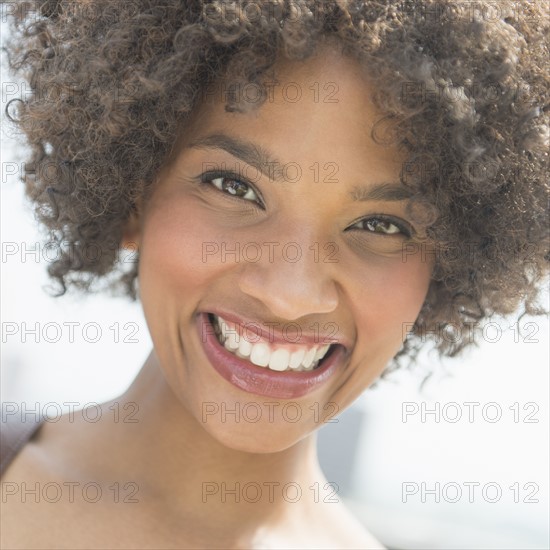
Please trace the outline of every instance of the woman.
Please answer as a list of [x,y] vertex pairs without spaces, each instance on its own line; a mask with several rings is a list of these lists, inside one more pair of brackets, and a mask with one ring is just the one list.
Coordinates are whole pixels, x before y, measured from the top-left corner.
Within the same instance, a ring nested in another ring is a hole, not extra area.
[[[503,3],[499,14],[472,11],[470,3],[424,2],[261,2],[137,1],[125,3],[103,0],[91,3],[46,2],[36,11],[24,4],[14,11],[14,35],[8,49],[12,67],[28,77],[35,94],[8,110],[33,150],[25,187],[38,215],[65,252],[49,269],[62,294],[71,286],[93,291],[103,279],[141,301],[154,346],[138,377],[117,403],[138,406],[137,422],[113,422],[108,402],[98,423],[75,418],[44,425],[12,459],[2,481],[77,488],[72,497],[57,502],[10,500],[3,505],[3,545],[18,548],[383,548],[338,501],[316,462],[315,431],[336,411],[341,412],[382,374],[413,355],[431,337],[441,354],[454,355],[473,340],[440,338],[450,328],[477,332],[488,315],[518,310],[534,313],[538,289],[548,268],[545,170],[548,130],[548,68],[542,3]],[[125,272],[118,261],[120,247],[139,251],[139,264]],[[92,497],[80,489],[88,484],[113,497],[91,506]]]

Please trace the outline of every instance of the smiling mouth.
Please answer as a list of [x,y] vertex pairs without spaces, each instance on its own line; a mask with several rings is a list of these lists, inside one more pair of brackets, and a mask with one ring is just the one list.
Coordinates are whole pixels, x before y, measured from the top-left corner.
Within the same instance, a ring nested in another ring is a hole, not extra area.
[[321,367],[323,362],[332,354],[335,344],[302,345],[271,342],[254,334],[254,338],[238,330],[236,325],[212,313],[208,313],[208,319],[213,327],[218,342],[230,353],[254,365],[278,372],[297,372],[312,371]]

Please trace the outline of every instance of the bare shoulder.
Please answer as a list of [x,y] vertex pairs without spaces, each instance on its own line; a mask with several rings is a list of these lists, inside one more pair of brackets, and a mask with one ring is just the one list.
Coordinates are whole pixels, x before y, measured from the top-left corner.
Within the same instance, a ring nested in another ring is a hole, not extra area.
[[329,517],[327,517],[327,525],[332,525],[334,530],[334,535],[341,543],[341,548],[372,550],[385,550],[385,547],[366,528],[347,507],[344,503],[340,502],[333,505],[329,504],[331,510],[327,510]]
[[63,416],[57,423],[45,422],[35,437],[24,446],[9,465],[1,479],[2,498],[0,548],[13,549],[33,549],[88,548],[96,547],[93,542],[101,540],[104,529],[98,529],[98,525],[107,525],[110,518],[115,517],[114,505],[110,504],[112,492],[99,471],[93,472],[87,467],[90,451],[82,444],[88,432],[75,422],[71,422]]
[[[277,539],[267,548],[294,548],[323,550],[338,549],[385,550],[384,546],[365,527],[352,513],[342,501],[320,502],[315,504],[306,512],[305,516],[296,515],[286,519],[285,524],[285,536],[281,539]],[[308,529],[303,529],[306,524]]]
[[[63,427],[45,422],[32,440],[28,441],[11,462],[2,476],[1,482],[2,502],[0,547],[5,548],[54,548],[53,544],[49,546],[47,533],[57,531],[56,524],[74,507],[67,507],[62,493],[70,487],[66,482],[67,478],[59,474],[59,463],[56,455],[50,448],[52,440],[56,441]],[[58,525],[59,531],[63,526]]]

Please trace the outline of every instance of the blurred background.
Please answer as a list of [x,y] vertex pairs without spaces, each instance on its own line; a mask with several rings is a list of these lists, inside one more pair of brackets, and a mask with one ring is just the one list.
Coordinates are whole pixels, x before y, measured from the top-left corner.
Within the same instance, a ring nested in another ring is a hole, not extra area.
[[[522,318],[522,333],[516,331],[513,317],[489,322],[478,346],[457,359],[441,361],[428,352],[421,356],[417,369],[401,371],[366,391],[354,405],[320,430],[319,440],[320,459],[328,480],[337,485],[337,494],[384,544],[393,549],[549,549],[549,323],[546,317]],[[9,77],[2,57],[1,208],[1,316],[2,336],[1,399],[55,414],[58,407],[68,410],[62,403],[77,402],[77,408],[114,398],[128,387],[151,350],[151,342],[139,304],[99,295],[53,299],[45,292],[47,263],[55,256],[55,250],[45,247],[19,182],[26,150],[5,123],[4,108],[9,99],[25,97],[25,86]],[[425,374],[435,368],[435,375],[420,389]],[[548,293],[543,300],[548,308]]]

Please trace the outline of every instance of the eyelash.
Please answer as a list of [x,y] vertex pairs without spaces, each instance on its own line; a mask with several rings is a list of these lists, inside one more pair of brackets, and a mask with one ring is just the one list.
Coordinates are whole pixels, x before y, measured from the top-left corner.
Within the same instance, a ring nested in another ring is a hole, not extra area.
[[[396,237],[403,236],[410,239],[414,233],[414,231],[411,226],[407,223],[386,215],[380,214],[375,214],[370,216],[362,218],[350,225],[345,231],[352,231],[356,230],[365,232],[376,235],[380,235],[390,237]],[[399,229],[400,233],[377,233],[374,231],[370,231],[354,226],[363,223],[374,222],[385,222],[393,225]]]
[[[215,187],[219,191],[230,199],[236,200],[240,202],[244,200],[248,202],[253,202],[243,197],[237,196],[227,192],[212,183],[214,179],[223,179],[234,180],[246,185],[251,190],[255,193],[259,200],[253,200],[260,208],[265,209],[261,194],[250,182],[235,172],[221,170],[219,171],[212,171],[206,172],[200,175],[200,183]],[[387,215],[377,214],[361,218],[349,226],[345,231],[352,231],[356,230],[373,234],[391,237],[399,234],[390,234],[378,233],[355,226],[361,223],[376,222],[384,222],[389,223],[397,227],[403,236],[410,238],[414,232],[412,228],[407,224]]]
[[227,192],[213,184],[213,180],[218,179],[234,180],[244,184],[252,190],[257,196],[259,200],[255,201],[258,206],[265,210],[265,206],[263,202],[261,193],[248,181],[238,174],[234,172],[221,170],[222,171],[214,171],[206,172],[200,175],[200,183],[205,184],[214,185],[215,188],[230,199],[235,199],[239,201],[246,200],[244,201],[251,202],[250,200],[232,194]]

